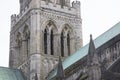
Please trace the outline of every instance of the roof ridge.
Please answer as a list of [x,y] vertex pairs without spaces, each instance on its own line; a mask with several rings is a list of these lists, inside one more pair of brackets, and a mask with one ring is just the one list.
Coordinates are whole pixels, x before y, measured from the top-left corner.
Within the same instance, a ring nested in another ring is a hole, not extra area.
[[109,29],[104,32],[94,39],[94,41],[103,35],[108,32],[114,28],[116,28],[118,24],[119,26],[120,24],[120,22],[119,22],[114,25]]

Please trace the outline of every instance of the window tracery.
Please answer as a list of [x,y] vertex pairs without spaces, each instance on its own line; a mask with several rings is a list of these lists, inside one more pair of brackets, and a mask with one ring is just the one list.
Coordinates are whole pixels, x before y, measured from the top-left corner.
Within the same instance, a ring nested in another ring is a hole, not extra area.
[[71,53],[71,48],[70,50],[71,46],[71,41],[70,37],[71,37],[72,30],[68,24],[65,24],[63,30],[62,28],[61,37],[61,55],[63,58],[66,54],[68,57]]
[[54,53],[54,47],[55,43],[54,45],[55,38],[54,35],[57,30],[55,25],[53,21],[49,20],[44,31],[44,54],[47,54],[54,55],[55,51]]

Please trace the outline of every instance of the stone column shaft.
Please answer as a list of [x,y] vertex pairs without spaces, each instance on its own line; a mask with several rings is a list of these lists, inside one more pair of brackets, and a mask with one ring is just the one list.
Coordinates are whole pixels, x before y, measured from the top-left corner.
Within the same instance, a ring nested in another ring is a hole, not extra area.
[[57,47],[58,45],[57,55],[60,56],[61,56],[61,34],[58,34],[58,40]]
[[75,47],[74,38],[71,38],[70,41],[70,54],[71,54],[75,52]]
[[68,56],[68,50],[67,41],[67,37],[64,37],[64,56]]
[[61,52],[60,51],[61,44],[60,43],[60,35],[58,34],[54,34],[54,43],[53,41],[54,45],[54,55],[59,56]]
[[47,34],[47,54],[49,54],[50,56],[51,52],[51,40],[50,42],[51,39],[50,34]]

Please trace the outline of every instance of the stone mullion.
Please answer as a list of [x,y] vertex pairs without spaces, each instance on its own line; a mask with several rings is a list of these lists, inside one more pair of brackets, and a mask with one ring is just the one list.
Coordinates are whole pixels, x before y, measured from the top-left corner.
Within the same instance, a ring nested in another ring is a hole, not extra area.
[[51,39],[50,34],[51,33],[47,34],[47,54],[51,55],[49,54],[51,54],[51,49],[50,51],[51,47],[51,40],[50,42]]
[[55,34],[54,37],[54,54],[57,56],[62,56],[60,55],[61,51],[60,46],[61,48],[60,38],[60,34]]
[[57,35],[54,34],[54,35],[53,39],[54,37],[53,41],[54,39],[53,44],[54,44],[53,47],[54,55],[57,55],[57,47],[58,49],[57,42],[58,44],[57,40],[58,42],[57,38],[58,40]]
[[58,34],[58,42],[57,47],[58,45],[58,51],[57,52],[58,56],[61,56],[61,34]]
[[68,50],[67,41],[67,37],[65,35],[64,40],[64,55],[65,57],[68,56]]
[[75,51],[75,49],[74,38],[70,38],[70,54],[74,53]]

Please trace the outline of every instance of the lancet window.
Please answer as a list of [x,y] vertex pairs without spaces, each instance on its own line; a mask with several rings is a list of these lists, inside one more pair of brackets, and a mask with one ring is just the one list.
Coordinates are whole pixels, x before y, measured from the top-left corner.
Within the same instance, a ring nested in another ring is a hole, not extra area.
[[61,56],[64,57],[64,36],[62,31],[61,36]]
[[70,36],[68,32],[67,37],[67,44],[68,52],[68,56],[70,56]]
[[54,39],[53,30],[51,30],[51,39],[50,37],[51,41],[51,55],[54,55]]
[[66,24],[61,33],[61,55],[62,57],[67,56],[69,56],[71,53],[71,39],[70,38],[72,30],[71,30],[70,26]]
[[54,34],[56,30],[56,26],[55,28],[54,22],[53,22],[50,20],[47,24],[45,29],[44,32],[44,54],[48,54],[53,55],[55,54],[54,48],[55,44],[54,43],[55,39]]
[[47,30],[45,28],[44,33],[44,53],[47,54]]

